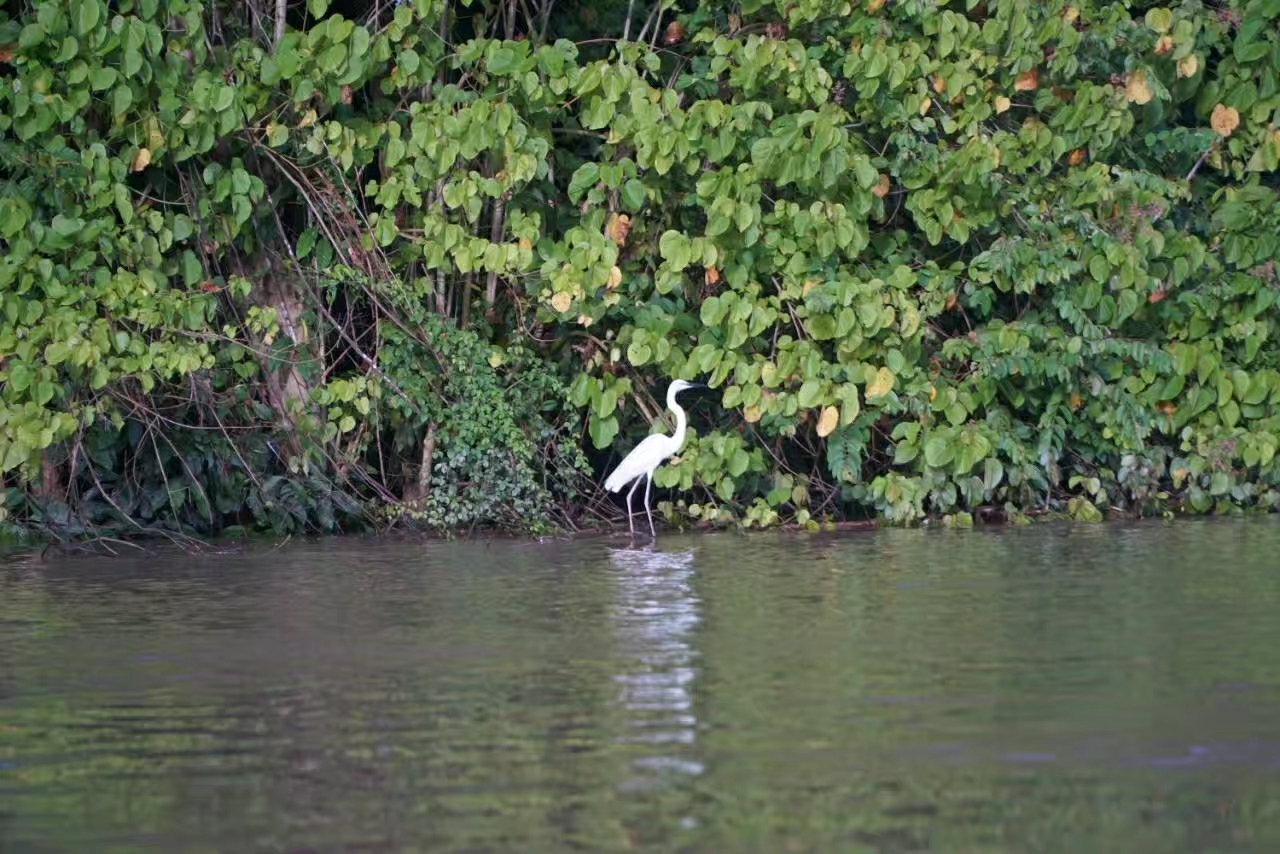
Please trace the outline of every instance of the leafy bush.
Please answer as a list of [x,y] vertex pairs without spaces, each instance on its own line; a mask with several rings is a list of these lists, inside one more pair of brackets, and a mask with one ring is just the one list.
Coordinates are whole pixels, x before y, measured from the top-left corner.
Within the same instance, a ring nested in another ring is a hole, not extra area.
[[1270,0],[1135,9],[1112,3],[793,1],[574,8],[511,3],[294,4],[279,21],[275,4],[145,0],[42,0],[0,15],[0,361],[0,458],[12,520],[79,535],[108,519],[132,527],[337,529],[381,504],[441,528],[550,525],[580,489],[577,414],[597,452],[630,447],[653,420],[669,378],[704,378],[722,393],[718,411],[699,410],[687,451],[658,473],[658,486],[682,488],[669,513],[754,524],[871,515],[901,523],[969,512],[1221,511],[1277,505],[1280,357],[1274,343],[1280,149],[1280,3]]

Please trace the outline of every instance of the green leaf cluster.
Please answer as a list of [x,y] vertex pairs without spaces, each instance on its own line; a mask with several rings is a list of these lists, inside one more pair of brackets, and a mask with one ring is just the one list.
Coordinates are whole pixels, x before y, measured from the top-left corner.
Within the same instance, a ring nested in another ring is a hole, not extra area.
[[[155,520],[121,490],[212,495],[213,472],[234,459],[246,478],[218,513],[213,500],[168,515],[173,528],[288,527],[265,503],[288,483],[296,525],[329,530],[344,513],[314,497],[338,490],[357,508],[398,503],[418,477],[428,430],[437,429],[426,518],[437,528],[548,523],[535,504],[570,511],[583,461],[568,449],[581,440],[601,469],[653,427],[669,379],[703,379],[721,394],[694,413],[690,446],[657,475],[671,514],[719,524],[871,516],[905,524],[963,514],[1224,512],[1277,506],[1280,361],[1275,341],[1280,185],[1280,7],[1271,0],[1133,9],[1114,3],[750,3],[735,12],[697,1],[664,11],[664,30],[622,42],[628,4],[541,19],[519,4],[415,2],[292,6],[277,39],[274,4],[148,0],[42,0],[0,13],[0,456],[12,516],[52,531],[51,520]],[[210,465],[181,471],[185,451],[140,475],[139,456],[186,431],[211,431]]]

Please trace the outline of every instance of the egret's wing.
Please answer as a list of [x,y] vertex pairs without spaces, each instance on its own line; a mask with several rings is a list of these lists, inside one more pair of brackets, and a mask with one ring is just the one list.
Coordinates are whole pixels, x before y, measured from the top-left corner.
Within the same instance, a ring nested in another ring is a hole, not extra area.
[[604,485],[607,490],[616,493],[638,477],[651,471],[673,453],[671,446],[672,437],[664,434],[654,434],[647,437],[628,454],[608,477]]

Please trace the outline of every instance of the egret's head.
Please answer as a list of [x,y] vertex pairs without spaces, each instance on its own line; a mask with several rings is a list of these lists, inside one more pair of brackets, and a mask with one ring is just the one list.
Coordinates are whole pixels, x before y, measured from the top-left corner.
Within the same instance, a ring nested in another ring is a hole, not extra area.
[[672,397],[681,392],[689,389],[698,388],[705,388],[704,384],[690,382],[682,380],[674,380],[669,388],[668,395]]

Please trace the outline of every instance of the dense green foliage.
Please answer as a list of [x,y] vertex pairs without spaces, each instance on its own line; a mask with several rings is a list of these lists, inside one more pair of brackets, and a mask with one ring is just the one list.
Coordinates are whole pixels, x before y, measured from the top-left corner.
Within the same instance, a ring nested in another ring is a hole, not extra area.
[[571,520],[589,468],[577,447],[626,450],[655,422],[667,379],[706,378],[720,393],[719,405],[698,407],[688,448],[656,480],[683,489],[670,515],[754,524],[863,515],[910,523],[930,515],[1063,510],[1087,519],[1110,507],[1137,512],[1273,507],[1279,502],[1280,352],[1274,341],[1280,147],[1280,0],[1146,7],[1090,2],[831,2],[606,4],[414,2],[200,3],[193,0],[40,0],[0,10],[0,455],[10,523],[56,535],[108,530],[334,529],[374,519],[420,517],[439,530],[486,524],[533,528]]

